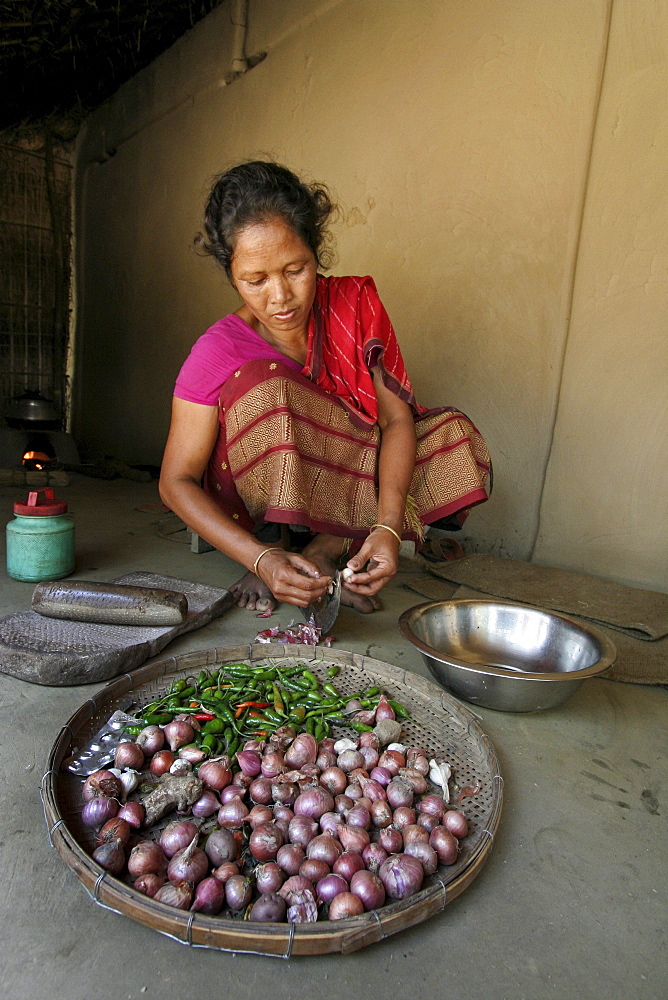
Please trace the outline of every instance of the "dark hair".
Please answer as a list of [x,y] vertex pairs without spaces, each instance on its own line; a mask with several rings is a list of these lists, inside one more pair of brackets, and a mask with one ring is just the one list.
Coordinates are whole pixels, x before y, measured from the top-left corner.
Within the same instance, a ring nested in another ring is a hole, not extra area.
[[286,167],[273,162],[249,161],[231,168],[217,178],[211,190],[206,207],[204,221],[206,238],[200,233],[195,240],[196,247],[217,259],[231,281],[231,265],[237,236],[241,230],[250,225],[265,221],[275,216],[281,217],[312,251],[319,267],[331,267],[333,255],[327,225],[336,208],[325,186],[317,183],[307,184]]

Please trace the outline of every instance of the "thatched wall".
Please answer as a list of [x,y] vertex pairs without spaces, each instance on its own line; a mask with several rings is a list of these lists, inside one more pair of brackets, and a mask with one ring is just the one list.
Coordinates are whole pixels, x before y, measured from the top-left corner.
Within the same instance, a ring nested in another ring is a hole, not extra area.
[[61,157],[55,157],[48,143],[41,154],[0,144],[0,333],[0,417],[5,415],[13,398],[27,390],[37,390],[53,401],[62,418],[66,415],[66,370],[69,315],[71,164]]

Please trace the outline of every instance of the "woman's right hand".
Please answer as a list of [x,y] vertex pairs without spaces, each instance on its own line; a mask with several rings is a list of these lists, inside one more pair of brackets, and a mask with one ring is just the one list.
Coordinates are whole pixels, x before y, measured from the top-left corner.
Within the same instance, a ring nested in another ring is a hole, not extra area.
[[[196,404],[174,397],[172,421],[161,470],[160,493],[162,500],[197,533],[221,551],[243,565],[249,566],[259,553],[257,539],[226,514],[201,488],[201,479],[215,444],[219,428],[217,407]],[[273,548],[259,561],[257,574],[276,599],[303,608],[324,596],[332,577],[324,574],[310,561],[299,554]],[[242,603],[252,609],[256,607],[257,593],[242,598]],[[259,599],[263,601],[267,595],[260,595]]]
[[257,566],[256,574],[262,582],[266,584],[277,601],[301,607],[305,607],[318,601],[325,595],[333,577],[322,574],[314,564],[300,554],[272,548],[263,555]]

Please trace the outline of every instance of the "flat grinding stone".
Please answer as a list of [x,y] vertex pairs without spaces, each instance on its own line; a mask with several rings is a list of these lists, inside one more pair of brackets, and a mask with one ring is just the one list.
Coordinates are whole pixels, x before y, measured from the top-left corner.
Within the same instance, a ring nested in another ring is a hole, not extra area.
[[160,651],[178,635],[200,628],[219,616],[235,602],[230,591],[164,575],[138,571],[116,579],[113,583],[131,586],[167,589],[184,593],[188,601],[188,616],[183,624],[166,627],[155,627],[93,624],[47,618],[31,610],[17,612],[0,620],[0,672],[37,684],[52,686],[65,686],[105,681],[135,668]]

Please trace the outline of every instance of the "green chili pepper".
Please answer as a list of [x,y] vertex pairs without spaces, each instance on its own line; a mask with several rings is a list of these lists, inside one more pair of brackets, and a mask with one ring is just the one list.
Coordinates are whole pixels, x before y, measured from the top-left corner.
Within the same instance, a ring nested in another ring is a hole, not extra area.
[[337,699],[341,698],[340,694],[334,686],[328,683],[324,684],[322,689],[324,692]]
[[350,721],[349,725],[358,732],[366,732],[373,731],[373,727],[354,721]]
[[285,707],[283,699],[280,691],[278,686],[275,681],[272,686],[274,708],[277,713],[283,714]]
[[174,715],[179,713],[164,712],[162,713],[152,713],[143,716],[143,721],[145,725],[166,725],[173,721]]
[[364,693],[366,697],[370,697],[375,695],[379,695],[381,692],[379,687],[369,687]]
[[[278,724],[264,718],[259,718],[249,717],[243,720],[243,728],[255,730],[256,729],[272,730],[276,728]],[[281,724],[285,721],[281,718],[280,723]]]
[[311,689],[319,688],[319,680],[308,670],[303,671],[303,678],[309,682]]
[[217,737],[213,734],[207,734],[203,739],[201,743],[201,748],[206,750],[212,752],[214,748],[217,744]]
[[142,732],[143,726],[139,725],[134,726],[127,726],[123,727],[123,733],[130,735],[137,735]]
[[171,686],[170,691],[174,693],[179,693],[183,691],[187,686],[187,682],[183,679],[179,679],[181,680],[174,681]]
[[233,678],[238,677],[251,677],[252,671],[250,667],[241,664],[225,665],[224,672],[225,674]]
[[328,725],[324,722],[317,725],[316,726],[314,734],[315,738],[319,741],[325,738],[329,735],[330,730]]
[[305,731],[314,736],[316,722],[314,717],[306,717],[304,724]]
[[310,690],[310,683],[299,681],[294,678],[282,677],[281,681],[283,688],[294,692],[301,693]]
[[338,675],[340,671],[340,667],[336,665],[332,665],[327,671],[327,677],[333,678]]
[[154,701],[144,706],[143,711],[144,714],[151,714],[159,710],[162,705],[163,701]]
[[216,716],[234,729],[236,728],[234,716],[230,709],[223,705],[217,702],[215,709],[214,709]]
[[217,709],[227,703],[227,699],[223,698],[219,699],[203,696],[199,699],[205,711],[210,711],[213,715]]
[[260,710],[264,719],[267,719],[271,722],[277,725],[281,725],[285,723],[285,716],[282,715],[270,708],[265,708]]
[[226,725],[224,720],[219,718],[215,718],[204,723],[202,727],[202,732],[206,734],[216,734],[223,733]]
[[292,683],[298,690],[305,691],[311,690],[313,686],[311,682],[307,679],[303,677],[290,678]]
[[254,679],[263,680],[271,680],[275,679],[277,672],[275,668],[270,668],[268,669],[261,670],[254,674]]
[[398,718],[405,719],[410,719],[410,715],[403,705],[395,701],[389,700],[388,701],[389,704],[395,712],[395,714]]

